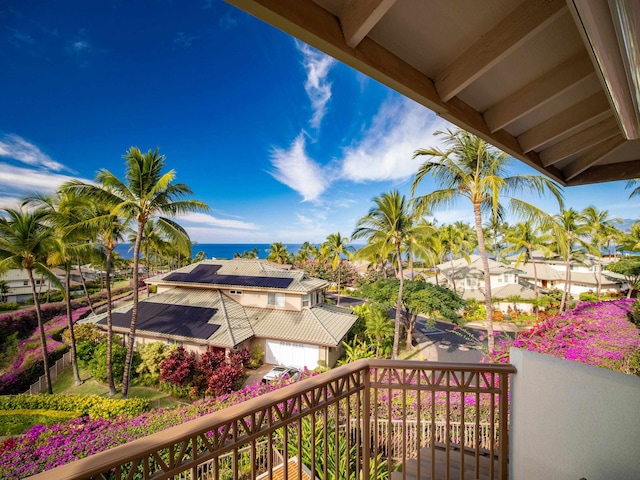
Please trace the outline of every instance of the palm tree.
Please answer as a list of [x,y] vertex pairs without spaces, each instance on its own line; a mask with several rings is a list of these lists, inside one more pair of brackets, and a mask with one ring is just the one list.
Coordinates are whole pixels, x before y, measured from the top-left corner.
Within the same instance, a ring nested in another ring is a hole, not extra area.
[[585,249],[589,248],[583,238],[589,234],[589,227],[586,222],[586,218],[575,210],[571,208],[562,210],[559,214],[554,215],[549,226],[552,234],[552,247],[557,255],[565,261],[565,283],[559,311],[563,313],[568,305],[568,300],[571,284],[571,263],[579,255],[578,248]]
[[46,265],[44,261],[53,248],[53,229],[43,222],[44,213],[42,210],[28,211],[6,208],[4,212],[5,216],[0,218],[0,271],[12,268],[25,269],[29,278],[37,319],[43,359],[46,390],[49,395],[53,393],[49,371],[49,366],[46,340],[40,305],[33,274],[34,270],[60,286],[60,282]]
[[521,193],[529,192],[540,194],[549,189],[561,203],[560,187],[549,179],[540,176],[528,175],[505,176],[510,157],[496,150],[482,139],[462,130],[435,133],[444,137],[445,151],[439,148],[417,149],[412,157],[426,156],[431,158],[421,164],[412,184],[412,195],[426,175],[431,174],[443,188],[415,199],[418,208],[425,204],[434,208],[450,206],[459,196],[465,198],[471,202],[473,208],[478,245],[478,251],[482,261],[484,271],[486,318],[489,350],[493,350],[494,344],[492,315],[493,313],[488,258],[482,226],[482,210],[491,212],[494,217],[501,219],[504,212],[500,202],[500,194],[505,194],[513,211],[522,214],[541,211],[531,204],[508,195],[516,192]]
[[371,337],[376,341],[376,357],[380,358],[380,350],[382,339],[393,333],[394,329],[393,324],[391,323],[386,311],[379,308],[371,307],[365,304],[368,308],[365,311],[365,322],[366,334]]
[[405,239],[403,247],[407,254],[408,260],[408,264],[410,271],[410,278],[414,280],[414,259],[429,263],[434,263],[435,255],[431,247],[434,241],[436,230],[433,224],[424,218],[417,218],[413,217],[412,221],[418,221],[413,227],[409,229],[409,233]]
[[402,298],[404,283],[404,276],[402,262],[401,248],[412,227],[412,222],[408,204],[404,195],[400,195],[397,189],[373,199],[374,205],[369,211],[367,215],[358,220],[352,236],[353,239],[366,238],[368,243],[376,244],[383,248],[393,248],[397,262],[397,271],[400,282],[396,307],[393,349],[393,358],[396,359],[398,355],[400,331],[400,326],[402,322]]
[[287,250],[287,246],[282,244],[281,242],[275,242],[270,245],[269,252],[267,259],[274,262],[284,264],[290,263],[291,258],[291,254]]
[[453,291],[457,291],[455,279],[455,267],[454,260],[463,257],[469,264],[470,260],[469,252],[473,250],[472,244],[474,244],[467,231],[461,224],[453,225],[444,225],[438,229],[438,237],[443,249],[451,264],[451,287]]
[[321,249],[323,257],[330,261],[332,265],[332,269],[338,273],[337,284],[337,305],[340,306],[341,276],[341,272],[340,268],[343,256],[350,260],[352,257],[355,250],[352,246],[348,245],[350,240],[346,237],[342,237],[339,232],[328,235],[326,240],[322,245]]
[[505,237],[507,244],[506,252],[518,252],[516,266],[532,262],[534,277],[534,297],[538,299],[538,285],[537,268],[534,256],[534,250],[548,251],[547,247],[548,241],[547,237],[543,236],[538,222],[531,222],[521,222],[510,228]]
[[609,213],[605,210],[600,211],[594,206],[588,206],[582,212],[587,225],[590,230],[589,236],[591,237],[591,243],[595,242],[593,253],[597,256],[598,262],[597,267],[598,271],[597,276],[597,290],[596,294],[597,300],[600,300],[602,279],[602,250],[605,245],[619,235],[620,231],[615,227],[614,223],[622,224],[623,220],[619,218],[609,218]]
[[104,251],[104,258],[107,302],[107,344],[106,365],[107,381],[111,397],[116,394],[116,389],[113,374],[112,354],[113,348],[112,294],[111,289],[111,276],[115,258],[115,248],[124,238],[129,229],[129,219],[123,218],[115,213],[116,204],[109,205],[99,201],[93,201],[89,198],[84,198],[79,208],[82,219],[70,228],[88,233]]
[[72,369],[76,386],[82,384],[78,367],[71,301],[71,269],[75,259],[79,259],[82,251],[86,251],[89,246],[85,241],[84,231],[79,237],[78,230],[70,230],[79,220],[79,201],[73,194],[65,193],[60,193],[56,196],[37,196],[27,199],[27,202],[43,212],[43,219],[52,229],[53,237],[52,248],[47,257],[47,264],[51,266],[62,266],[65,273],[64,288],[64,293],[69,334]]
[[[127,168],[125,175],[126,183],[104,168],[97,175],[98,186],[77,181],[68,182],[62,187],[110,205],[115,205],[113,212],[122,218],[135,220],[137,227],[133,256],[133,301],[132,312],[123,377],[122,398],[128,398],[129,380],[135,337],[139,298],[139,263],[141,243],[146,223],[153,217],[160,214],[174,216],[195,211],[208,211],[208,206],[200,201],[182,199],[193,191],[185,184],[174,183],[175,171],[162,172],[165,166],[165,156],[160,154],[157,148],[144,154],[136,147],[131,147],[124,156]],[[190,248],[191,242],[185,230],[173,220],[165,217],[158,217],[156,221],[159,228],[171,241],[178,245]]]
[[320,251],[316,245],[314,245],[307,241],[305,241],[299,248],[296,254],[295,260],[297,264],[302,264],[307,261],[305,260],[317,258],[320,256]]

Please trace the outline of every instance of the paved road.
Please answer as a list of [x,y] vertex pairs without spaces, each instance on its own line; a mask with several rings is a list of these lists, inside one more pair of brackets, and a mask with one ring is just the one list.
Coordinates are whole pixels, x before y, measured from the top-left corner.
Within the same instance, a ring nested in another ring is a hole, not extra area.
[[[477,343],[472,342],[453,332],[454,325],[450,323],[437,321],[432,328],[426,329],[427,317],[419,316],[414,337],[414,342],[417,347],[414,354],[409,358],[417,360],[466,363],[478,363],[482,358],[483,354],[477,347]],[[363,299],[345,296],[340,297],[340,306],[348,307],[364,303]],[[469,328],[465,329],[478,339],[484,332],[477,329]],[[338,298],[333,292],[326,296],[335,302]]]

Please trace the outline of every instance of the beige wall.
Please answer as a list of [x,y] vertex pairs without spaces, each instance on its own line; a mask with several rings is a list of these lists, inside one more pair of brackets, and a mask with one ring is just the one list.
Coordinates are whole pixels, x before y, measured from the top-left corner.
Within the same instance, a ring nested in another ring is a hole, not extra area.
[[511,361],[518,371],[512,378],[511,399],[510,478],[520,480],[559,479],[620,480],[640,478],[640,378],[541,354],[512,348]]

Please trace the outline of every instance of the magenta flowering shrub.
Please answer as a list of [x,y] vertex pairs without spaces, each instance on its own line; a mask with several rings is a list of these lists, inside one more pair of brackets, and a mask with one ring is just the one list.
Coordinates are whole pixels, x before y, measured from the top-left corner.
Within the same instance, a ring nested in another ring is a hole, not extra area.
[[134,417],[123,416],[109,419],[98,419],[80,418],[48,427],[37,425],[26,431],[22,437],[9,438],[0,443],[0,478],[23,478],[132,441],[193,419],[242,402],[280,388],[287,380],[267,384],[257,383],[248,386],[237,392],[221,396],[215,399],[209,398],[198,401],[191,405],[167,411],[159,410],[144,413]]
[[566,314],[549,318],[527,332],[521,332],[512,341],[503,339],[497,342],[496,350],[490,357],[491,361],[508,362],[509,346],[547,354],[561,358],[632,374],[629,366],[640,347],[640,332],[630,320],[630,314],[634,307],[635,299],[618,299],[594,303],[582,303]]

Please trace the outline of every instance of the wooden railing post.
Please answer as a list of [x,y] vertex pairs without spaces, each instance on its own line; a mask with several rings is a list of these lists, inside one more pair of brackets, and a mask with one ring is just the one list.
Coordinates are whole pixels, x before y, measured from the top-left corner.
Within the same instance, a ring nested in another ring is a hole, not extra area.
[[502,480],[508,480],[509,434],[509,375],[505,373],[501,373],[499,377],[500,386],[499,407],[499,478]]
[[362,427],[363,449],[362,476],[361,478],[368,479],[370,478],[370,463],[372,447],[371,442],[371,409],[370,411],[371,397],[370,368],[367,367],[363,372],[364,380],[363,403],[364,401],[363,410]]

